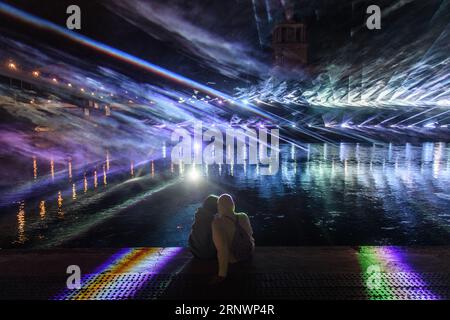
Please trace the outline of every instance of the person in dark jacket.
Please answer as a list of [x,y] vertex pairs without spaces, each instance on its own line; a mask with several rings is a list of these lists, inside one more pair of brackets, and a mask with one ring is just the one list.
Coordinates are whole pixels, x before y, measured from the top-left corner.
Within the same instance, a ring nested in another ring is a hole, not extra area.
[[217,205],[218,197],[214,195],[209,195],[204,201],[202,207],[197,209],[189,238],[189,246],[192,253],[198,259],[206,260],[215,259],[217,255],[216,249],[213,242],[211,225],[215,215],[217,212]]

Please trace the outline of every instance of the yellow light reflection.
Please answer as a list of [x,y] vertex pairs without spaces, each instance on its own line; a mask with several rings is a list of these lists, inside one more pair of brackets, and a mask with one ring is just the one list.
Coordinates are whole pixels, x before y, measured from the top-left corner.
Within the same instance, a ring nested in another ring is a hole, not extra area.
[[61,219],[64,215],[64,213],[62,209],[63,203],[62,192],[60,191],[58,191],[57,203],[58,205],[58,215]]
[[62,192],[60,191],[58,191],[58,196],[57,200],[58,204],[58,208],[62,208],[63,203]]
[[103,165],[103,184],[106,185],[107,185],[107,178],[106,167],[107,166]]
[[18,237],[17,242],[21,244],[25,243],[26,239],[25,228],[26,223],[25,216],[25,202],[23,201],[21,201],[19,205],[19,210],[17,215],[18,227]]
[[52,180],[54,180],[54,161],[52,158],[50,162],[51,174]]
[[88,189],[88,184],[86,174],[84,174],[84,179],[83,183],[84,189],[84,193],[86,193]]
[[41,202],[40,200],[39,209],[39,213],[41,220],[45,219],[46,213],[46,209],[45,202],[43,199]]
[[38,174],[37,164],[37,161],[35,156],[33,156],[33,176],[36,181]]

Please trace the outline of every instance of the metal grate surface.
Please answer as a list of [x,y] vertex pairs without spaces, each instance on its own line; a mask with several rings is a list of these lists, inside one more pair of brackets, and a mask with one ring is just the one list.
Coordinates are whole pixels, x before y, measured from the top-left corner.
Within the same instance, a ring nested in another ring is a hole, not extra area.
[[242,299],[312,299],[316,300],[353,299],[398,299],[402,300],[443,299],[450,299],[450,273],[405,273],[381,273],[381,280],[382,286],[370,289],[366,286],[366,280],[361,274],[299,273],[239,274],[231,275],[227,281],[219,286],[213,287],[207,284],[209,277],[202,275],[179,274],[129,273],[116,274],[108,273],[87,275],[82,283],[82,288],[77,290],[65,290],[66,278],[49,278],[45,279],[29,278],[0,278],[0,299],[52,299],[109,300],[134,299],[221,299],[225,298]]
[[165,292],[163,298],[175,299],[183,293],[191,298],[196,299],[238,298],[243,299],[313,299],[317,300],[354,299],[422,300],[445,299],[450,299],[450,273],[384,273],[380,274],[382,284],[379,288],[369,289],[366,284],[366,279],[360,274],[282,273],[275,274],[254,274],[238,276],[228,281],[215,290],[211,290],[211,287],[205,284],[204,280],[192,276],[178,275]]

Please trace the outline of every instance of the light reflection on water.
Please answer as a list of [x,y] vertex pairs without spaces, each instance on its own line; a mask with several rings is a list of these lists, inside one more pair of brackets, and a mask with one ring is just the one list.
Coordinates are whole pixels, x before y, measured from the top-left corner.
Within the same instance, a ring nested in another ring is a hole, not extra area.
[[[164,157],[169,151],[164,143],[159,157],[148,161],[127,160],[128,168],[111,173],[111,153],[106,151],[99,173],[96,168],[89,170],[68,160],[65,171],[56,171],[57,164],[51,158],[49,176],[43,172],[38,176],[38,167],[43,164],[35,157],[31,158],[30,181],[37,183],[48,176],[48,184],[37,188],[20,200],[7,207],[0,220],[0,227],[7,236],[0,238],[0,247],[30,245],[42,238],[43,228],[59,228],[59,223],[74,223],[86,215],[94,215],[102,208],[130,198],[135,194],[131,185],[114,195],[115,199],[108,199],[108,188],[120,185],[125,181],[143,177],[148,180],[138,182],[143,189],[162,180],[169,180],[175,176],[182,177],[190,187],[204,191],[204,195],[218,190],[232,193],[236,196],[243,210],[249,213],[257,235],[264,244],[435,244],[450,244],[450,190],[450,148],[444,143],[425,143],[421,145],[376,145],[341,143],[336,145],[326,144],[306,144],[304,150],[293,145],[281,145],[280,168],[273,176],[260,176],[260,165],[239,164],[209,165],[174,164]],[[183,203],[197,203],[201,200],[196,196],[184,195]],[[182,210],[169,203],[166,210],[179,215]],[[190,220],[185,220],[183,228],[179,228],[187,238]],[[11,230],[11,219],[7,212],[15,212],[15,230]],[[58,175],[64,175],[69,181],[58,183]],[[46,220],[45,226],[34,222]],[[162,242],[170,245],[170,237]],[[117,169],[122,166],[118,163],[113,166]],[[51,189],[57,196],[52,198]],[[103,182],[99,187],[98,179]]]
[[86,193],[88,190],[88,183],[87,179],[86,174],[84,174],[83,185],[84,189],[84,193]]
[[25,243],[26,239],[25,230],[26,223],[25,208],[25,204],[23,200],[19,205],[19,210],[17,214],[17,222],[18,220],[17,231],[18,235],[17,239],[17,243],[21,244]]
[[37,167],[37,161],[35,156],[33,156],[33,178],[36,179],[37,179],[38,174]]
[[41,220],[44,220],[45,219],[46,211],[45,202],[43,199],[41,202],[40,200],[39,209],[39,213]]

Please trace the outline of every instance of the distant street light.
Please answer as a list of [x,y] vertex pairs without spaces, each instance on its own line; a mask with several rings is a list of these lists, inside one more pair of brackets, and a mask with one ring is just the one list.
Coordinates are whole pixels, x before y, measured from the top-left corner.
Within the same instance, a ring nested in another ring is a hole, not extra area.
[[8,68],[12,70],[17,70],[17,67],[15,63],[11,62],[8,64]]

